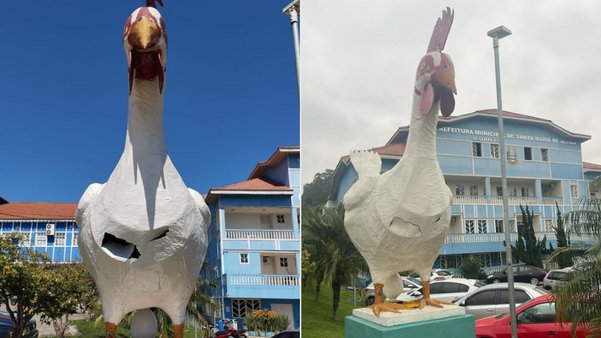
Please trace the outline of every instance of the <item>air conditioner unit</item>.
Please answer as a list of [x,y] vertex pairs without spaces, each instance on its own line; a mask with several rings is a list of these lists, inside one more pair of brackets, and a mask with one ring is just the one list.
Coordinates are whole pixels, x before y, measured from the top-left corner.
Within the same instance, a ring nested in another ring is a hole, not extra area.
[[456,223],[456,216],[452,216],[451,218],[451,222],[452,224]]
[[271,257],[267,256],[264,256],[263,259],[263,264],[265,264],[266,265],[271,263],[270,261]]
[[46,235],[54,235],[55,233],[55,224],[49,223],[47,223],[46,226],[46,232],[45,230]]

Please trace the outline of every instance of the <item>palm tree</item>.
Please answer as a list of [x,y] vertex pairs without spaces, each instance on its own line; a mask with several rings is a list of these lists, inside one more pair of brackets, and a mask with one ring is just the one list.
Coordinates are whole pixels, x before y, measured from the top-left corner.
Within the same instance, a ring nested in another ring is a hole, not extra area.
[[306,207],[303,211],[302,227],[303,231],[303,247],[308,250],[315,265],[314,275],[319,287],[324,283],[330,283],[333,291],[333,320],[336,320],[340,297],[341,286],[350,284],[352,276],[356,276],[362,271],[366,271],[368,266],[349,238],[344,227],[344,207],[340,205],[336,208],[329,208],[324,206]]
[[570,231],[578,235],[585,234],[593,234],[596,238],[594,245],[581,242],[572,243],[569,247],[563,248],[554,252],[550,259],[557,260],[563,252],[569,252],[582,257],[581,262],[575,265],[571,272],[561,278],[569,282],[552,291],[556,296],[556,308],[559,316],[563,322],[573,322],[572,333],[574,337],[577,327],[584,327],[588,325],[590,329],[590,337],[601,337],[601,199],[588,196],[580,199],[573,211],[566,213],[565,222],[571,226]]

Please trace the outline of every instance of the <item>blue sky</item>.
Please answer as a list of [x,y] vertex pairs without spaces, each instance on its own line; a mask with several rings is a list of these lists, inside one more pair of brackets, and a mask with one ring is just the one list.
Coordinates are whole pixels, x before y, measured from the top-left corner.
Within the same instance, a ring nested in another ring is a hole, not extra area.
[[[77,202],[90,183],[107,181],[123,150],[127,119],[128,81],[127,63],[121,39],[125,21],[132,12],[146,2],[139,0],[110,0],[99,2],[70,0],[66,1],[13,1],[4,3],[0,12],[0,112],[1,159],[0,164],[0,195],[11,202]],[[266,159],[280,146],[299,144],[299,108],[291,30],[288,17],[281,12],[290,1],[184,1],[164,0],[165,7],[159,9],[165,20],[169,38],[164,121],[166,143],[171,159],[189,187],[205,193],[211,188],[244,181],[258,162]]]

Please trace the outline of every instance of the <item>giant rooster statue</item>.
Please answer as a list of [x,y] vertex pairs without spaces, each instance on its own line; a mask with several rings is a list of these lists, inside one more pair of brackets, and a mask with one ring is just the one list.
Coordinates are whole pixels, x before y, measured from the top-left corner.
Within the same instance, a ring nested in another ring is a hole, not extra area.
[[391,284],[386,293],[389,297],[398,295],[402,289],[398,271],[414,270],[419,274],[423,285],[423,297],[420,301],[420,310],[426,305],[442,307],[441,302],[431,299],[429,286],[430,270],[445,239],[450,222],[452,195],[444,180],[436,155],[436,130],[439,108],[445,117],[450,115],[454,109],[454,98],[452,93],[456,94],[453,63],[447,54],[442,53],[453,19],[453,12],[448,8],[437,21],[426,55],[420,61],[416,75],[409,135],[403,157],[392,169],[381,175],[381,160],[378,154],[368,151],[356,151],[349,155],[359,178],[346,194],[343,201],[346,209],[345,228],[350,238],[368,263],[376,293],[376,303],[371,307],[376,316],[382,311],[398,312],[397,308],[408,308],[402,305],[383,303],[383,284]]
[[182,338],[187,303],[194,289],[207,248],[206,229],[211,216],[209,210],[199,192],[187,188],[168,155],[164,140],[162,120],[164,101],[165,66],[167,59],[167,34],[164,20],[154,5],[154,0],[147,0],[147,6],[134,11],[126,22],[123,38],[129,69],[129,107],[127,132],[124,151],[116,167],[105,184],[91,184],[80,199],[75,218],[80,229],[79,245],[84,264],[93,276],[99,290],[106,327],[106,338],[115,337],[117,325],[128,312],[154,307],[163,309],[172,319],[175,338]]

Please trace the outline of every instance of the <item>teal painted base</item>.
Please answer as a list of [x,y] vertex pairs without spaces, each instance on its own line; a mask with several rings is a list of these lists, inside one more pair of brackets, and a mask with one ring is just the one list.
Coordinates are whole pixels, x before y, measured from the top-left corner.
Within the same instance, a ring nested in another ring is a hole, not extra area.
[[427,338],[437,338],[441,337],[450,338],[475,338],[475,320],[473,315],[462,315],[411,323],[385,327],[354,316],[347,316],[345,319],[345,338],[390,338],[399,337],[408,338],[412,337]]

